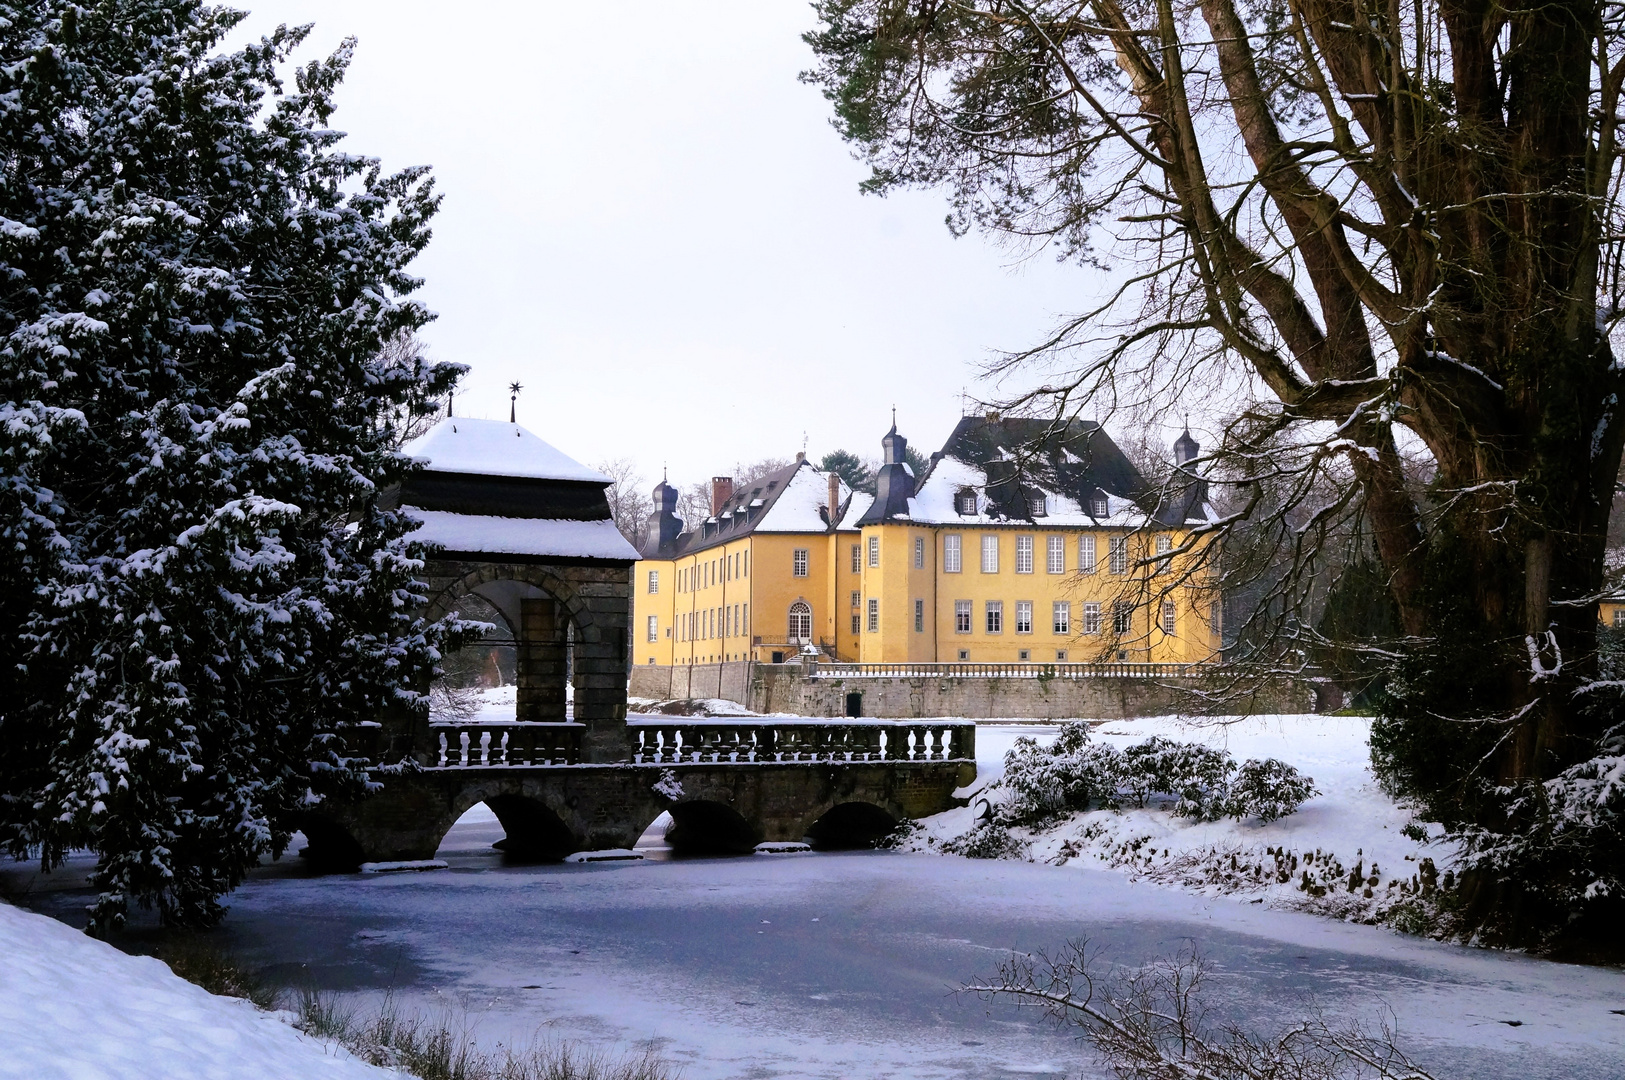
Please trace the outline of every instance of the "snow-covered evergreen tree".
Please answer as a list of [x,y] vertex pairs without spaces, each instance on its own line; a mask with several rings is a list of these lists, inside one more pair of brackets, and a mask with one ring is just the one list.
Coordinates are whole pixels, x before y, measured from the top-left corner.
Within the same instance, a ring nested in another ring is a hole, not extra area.
[[407,465],[390,447],[400,412],[444,393],[461,368],[380,358],[382,343],[429,320],[407,266],[425,244],[438,199],[425,168],[387,174],[375,160],[344,153],[328,124],[351,45],[280,80],[289,54],[309,29],[284,29],[231,53],[220,42],[242,15],[188,0],[0,3],[0,641],[0,834],[11,853],[55,864],[74,846],[98,853],[96,922],[117,923],[131,900],[156,904],[167,921],[197,924],[219,918],[222,898],[264,851],[281,852],[301,806],[371,781],[341,750],[344,728],[387,712],[423,708],[417,692],[457,624],[423,625],[407,521],[378,507],[378,495]]

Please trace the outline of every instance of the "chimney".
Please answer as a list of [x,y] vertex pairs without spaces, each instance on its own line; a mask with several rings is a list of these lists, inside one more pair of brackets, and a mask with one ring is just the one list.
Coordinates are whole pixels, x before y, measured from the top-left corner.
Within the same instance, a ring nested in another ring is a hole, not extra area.
[[729,477],[712,477],[711,516],[718,517],[727,506],[732,497],[733,491],[733,479]]
[[838,523],[840,495],[840,478],[833,470],[828,473],[828,520],[831,527],[835,527]]

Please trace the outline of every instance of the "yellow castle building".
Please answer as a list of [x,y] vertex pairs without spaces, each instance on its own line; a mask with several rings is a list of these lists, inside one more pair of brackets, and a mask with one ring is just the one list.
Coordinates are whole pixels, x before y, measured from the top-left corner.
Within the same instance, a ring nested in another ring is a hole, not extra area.
[[635,583],[635,663],[663,665],[738,661],[783,662],[810,647],[834,659],[872,663],[1205,662],[1219,657],[1222,608],[1205,561],[1205,527],[1213,518],[1203,481],[1185,469],[1200,451],[1187,431],[1174,445],[1182,482],[1156,491],[1098,424],[989,417],[964,417],[921,478],[906,464],[907,442],[894,428],[883,439],[884,456],[874,496],[855,492],[799,455],[794,464],[736,491],[729,477],[713,479],[711,516],[690,528],[676,516],[677,492],[664,482],[654,492],[656,511]]

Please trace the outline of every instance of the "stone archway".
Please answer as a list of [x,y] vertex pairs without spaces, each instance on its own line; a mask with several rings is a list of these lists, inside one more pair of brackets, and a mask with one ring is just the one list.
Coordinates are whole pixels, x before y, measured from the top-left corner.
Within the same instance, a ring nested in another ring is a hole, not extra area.
[[583,725],[582,760],[586,762],[619,761],[627,755],[625,734],[628,626],[630,618],[630,580],[626,570],[585,561],[554,562],[462,559],[428,559],[424,568],[431,590],[425,614],[430,620],[447,614],[459,599],[474,593],[495,606],[516,630],[518,721],[565,722],[567,678],[573,683],[574,721]]

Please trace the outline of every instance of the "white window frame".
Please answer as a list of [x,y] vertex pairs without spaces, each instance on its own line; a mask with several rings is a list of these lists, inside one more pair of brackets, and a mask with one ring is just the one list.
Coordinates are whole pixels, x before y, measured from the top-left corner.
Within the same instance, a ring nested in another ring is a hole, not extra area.
[[1166,556],[1172,551],[1172,535],[1165,533],[1158,533],[1155,539],[1155,551],[1158,556]]
[[851,572],[855,574],[861,573],[861,544],[851,544]]
[[1052,632],[1056,634],[1070,635],[1071,631],[1071,607],[1069,601],[1053,601],[1052,606]]
[[1047,516],[1047,495],[1041,495],[1030,496],[1028,501],[1030,516],[1035,518]]
[[923,536],[915,535],[913,544],[914,550],[914,569],[924,569],[925,565],[925,539]]
[[977,511],[978,502],[976,494],[972,491],[959,491],[954,498],[955,513],[962,516],[975,515]]
[[999,635],[1003,633],[1004,605],[1002,600],[989,600],[984,602],[984,631],[990,635]]
[[916,598],[914,601],[914,613],[915,633],[924,633],[925,609],[925,604],[923,598]]
[[657,615],[651,615],[647,617],[647,636],[646,640],[649,642],[657,642],[659,639],[659,620]]
[[1058,535],[1048,535],[1046,539],[1046,569],[1049,574],[1061,574],[1065,572],[1065,537]]
[[956,533],[944,534],[944,548],[943,569],[945,573],[962,573],[962,535]]
[[999,538],[997,534],[981,534],[980,543],[980,568],[982,574],[997,574],[999,570]]
[[647,594],[659,594],[659,571],[656,569],[650,569],[647,575]]
[[871,536],[867,538],[868,558],[868,566],[872,568],[877,568],[880,564],[880,540],[879,536]]
[[[788,612],[788,641],[792,644],[803,644],[811,640],[812,612],[810,605],[802,600],[796,600],[790,606]],[[804,630],[806,633],[798,634],[797,630]]]
[[1132,624],[1133,605],[1127,602],[1118,601],[1113,606],[1113,633],[1120,636],[1133,633]]
[[1079,571],[1084,574],[1094,574],[1098,569],[1096,536],[1092,535],[1081,535],[1078,542],[1079,548]]
[[954,601],[955,629],[955,634],[969,634],[973,632],[973,602],[967,599]]
[[852,590],[850,594],[850,606],[854,609],[859,609],[862,605],[862,594],[860,590]]
[[1109,537],[1109,573],[1116,575],[1121,575],[1127,573],[1128,565],[1127,536]]
[[1029,635],[1033,633],[1033,603],[1029,601],[1017,601],[1015,607],[1015,633]]
[[1093,496],[1090,501],[1090,508],[1091,516],[1098,518],[1104,518],[1109,517],[1109,499],[1104,494]]
[[856,636],[861,633],[861,629],[862,619],[861,610],[854,610],[850,615],[851,633]]
[[1161,626],[1164,634],[1168,636],[1175,636],[1177,627],[1177,610],[1174,602],[1169,600],[1163,602],[1161,606]]
[[870,597],[867,602],[867,629],[869,633],[879,633],[879,599]]
[[1015,572],[1019,574],[1031,574],[1034,570],[1034,536],[1024,534],[1016,536]]
[[1082,632],[1087,635],[1096,635],[1101,632],[1102,620],[1102,605],[1098,602],[1087,602],[1083,603]]
[[805,578],[809,576],[810,564],[810,554],[809,549],[797,548],[793,550],[793,558],[792,577]]

